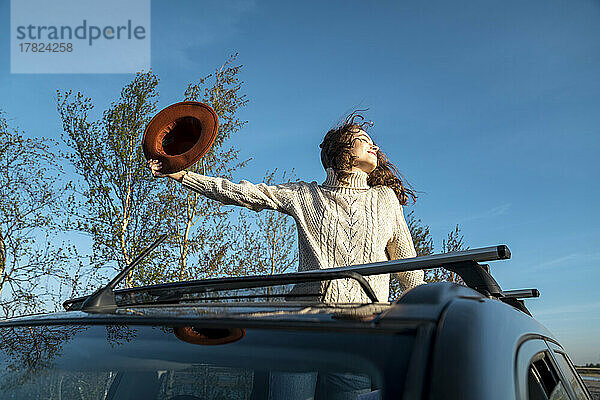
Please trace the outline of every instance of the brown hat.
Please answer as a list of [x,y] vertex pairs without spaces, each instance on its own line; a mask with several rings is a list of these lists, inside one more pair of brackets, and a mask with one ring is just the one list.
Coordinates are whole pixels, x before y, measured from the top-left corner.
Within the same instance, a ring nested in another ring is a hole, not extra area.
[[147,126],[142,141],[142,149],[147,160],[156,159],[162,163],[161,173],[172,173],[190,167],[208,152],[216,137],[218,129],[218,117],[214,110],[206,104],[192,101],[185,101],[168,106],[156,114]]

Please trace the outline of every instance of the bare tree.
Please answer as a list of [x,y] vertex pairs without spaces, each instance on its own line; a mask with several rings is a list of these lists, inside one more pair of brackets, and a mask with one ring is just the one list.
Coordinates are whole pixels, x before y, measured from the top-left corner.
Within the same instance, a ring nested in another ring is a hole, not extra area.
[[[232,254],[233,238],[236,230],[232,228],[232,210],[219,203],[187,189],[172,181],[168,181],[166,191],[160,200],[170,205],[165,210],[164,220],[173,234],[175,269],[171,268],[165,275],[168,279],[184,280],[225,274],[228,270],[234,270]],[[234,54],[213,73],[188,86],[184,95],[186,101],[199,101],[212,107],[219,117],[219,131],[210,151],[196,164],[187,170],[205,175],[218,176],[231,179],[233,172],[244,166],[248,161],[239,161],[239,149],[227,143],[231,136],[237,134],[247,122],[238,118],[238,113],[248,102],[243,90],[243,82],[239,79],[242,65],[233,65],[238,55]],[[190,258],[195,261],[190,264]]]
[[[411,234],[417,255],[420,256],[430,255],[434,253],[434,243],[430,231],[430,227],[424,224],[421,219],[416,218],[412,210],[406,217],[406,221]],[[470,248],[465,244],[464,237],[458,224],[447,236],[442,242],[441,253],[466,250]],[[424,280],[427,282],[432,282],[447,281],[461,284],[465,284],[458,275],[442,268],[434,268],[436,269],[426,270]],[[392,275],[390,282],[390,300],[398,299],[402,292],[398,280]]]
[[[413,242],[417,256],[423,256],[433,254],[434,248],[433,240],[431,236],[429,226],[423,224],[421,219],[415,218],[414,211],[410,211],[406,216],[406,222],[412,237]],[[391,275],[390,284],[390,299],[398,299],[402,292],[400,282],[394,275]],[[430,271],[426,271],[426,280],[429,272]]]
[[[456,226],[447,236],[442,243],[442,253],[447,253],[466,250],[470,248],[464,243],[464,237],[458,224]],[[447,281],[462,284],[465,282],[455,273],[441,268],[437,268],[430,271],[429,281]]]
[[59,207],[61,193],[56,188],[56,178],[59,169],[51,147],[53,143],[47,139],[37,139],[27,138],[23,133],[9,127],[6,118],[0,114],[0,202],[0,307],[4,316],[10,316],[18,312],[37,311],[48,299],[47,280],[58,273],[69,255],[68,248],[53,245],[55,231],[60,228]]
[[[63,139],[71,151],[67,156],[80,179],[71,183],[71,194],[68,210],[72,216],[71,227],[90,236],[93,250],[92,260],[94,265],[111,265],[120,270],[161,231],[160,215],[162,211],[162,203],[155,201],[160,191],[160,184],[148,174],[140,145],[142,135],[147,124],[156,111],[158,77],[151,72],[137,74],[133,81],[124,87],[118,100],[112,103],[103,113],[102,118],[96,121],[90,120],[90,114],[94,107],[91,99],[80,93],[58,92],[58,108],[63,124]],[[131,286],[134,280],[131,273],[126,279],[126,285]],[[150,263],[161,262],[159,257],[147,257]]]
[[[110,265],[120,269],[130,262],[137,253],[160,232],[168,231],[170,248],[155,251],[126,278],[126,286],[189,279],[220,274],[231,261],[231,210],[172,181],[155,179],[148,172],[140,144],[144,129],[157,110],[156,106],[158,78],[152,72],[138,73],[133,81],[124,87],[118,100],[110,105],[98,121],[90,117],[94,107],[92,100],[80,93],[58,92],[58,109],[63,122],[63,139],[71,150],[68,157],[80,179],[71,183],[70,212],[72,216],[71,227],[90,236],[93,250],[92,262],[93,266]],[[229,137],[237,133],[246,122],[238,119],[238,111],[248,103],[239,76],[242,66],[233,65],[236,59],[237,53],[213,73],[188,86],[184,94],[184,100],[202,102],[211,106],[219,116],[219,131],[213,146],[200,162],[188,169],[203,174],[231,178],[232,173],[247,162],[238,160],[239,149],[227,144]]]
[[430,228],[428,225],[424,225],[421,219],[416,218],[413,211],[408,213],[406,219],[407,225],[411,234],[417,256],[423,256],[433,254],[434,250],[434,244],[430,232]]

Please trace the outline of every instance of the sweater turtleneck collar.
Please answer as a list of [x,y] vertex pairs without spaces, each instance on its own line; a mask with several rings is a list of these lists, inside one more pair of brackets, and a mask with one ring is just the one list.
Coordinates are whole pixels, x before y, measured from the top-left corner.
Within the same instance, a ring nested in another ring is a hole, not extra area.
[[336,172],[331,168],[326,169],[327,176],[325,181],[323,182],[322,186],[326,188],[333,189],[365,190],[370,188],[367,182],[368,174],[362,171],[350,172],[346,179],[345,178],[346,183],[340,181]]

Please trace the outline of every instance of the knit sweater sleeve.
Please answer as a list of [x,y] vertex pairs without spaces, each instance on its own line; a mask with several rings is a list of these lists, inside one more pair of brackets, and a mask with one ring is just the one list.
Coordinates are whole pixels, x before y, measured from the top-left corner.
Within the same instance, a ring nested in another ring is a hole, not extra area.
[[[402,207],[397,200],[394,193],[394,200],[395,220],[393,236],[387,246],[387,252],[390,259],[396,259],[416,257],[416,253],[413,242],[412,237],[405,220]],[[425,283],[424,280],[424,273],[421,269],[415,271],[403,272],[394,274],[401,284],[401,289],[404,291]]]
[[298,182],[271,186],[262,183],[254,184],[244,180],[237,184],[223,178],[211,177],[198,174],[192,172],[188,172],[183,177],[182,184],[186,187],[207,197],[227,205],[232,205],[243,206],[256,211],[260,211],[264,209],[270,209],[293,215],[294,201],[297,197],[300,183]]

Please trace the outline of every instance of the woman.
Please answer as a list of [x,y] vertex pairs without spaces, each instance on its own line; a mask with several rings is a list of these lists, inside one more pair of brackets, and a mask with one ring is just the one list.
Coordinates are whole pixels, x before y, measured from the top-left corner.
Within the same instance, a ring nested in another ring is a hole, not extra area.
[[[244,206],[257,211],[267,208],[291,215],[296,220],[299,242],[299,271],[322,269],[340,266],[369,263],[416,256],[411,236],[403,216],[402,205],[406,204],[409,196],[415,199],[414,193],[404,186],[395,169],[365,131],[370,124],[363,122],[363,116],[353,113],[341,124],[327,133],[321,145],[321,160],[328,176],[323,184],[299,182],[270,186],[261,183],[256,185],[246,181],[236,184],[224,179],[205,176],[185,171],[165,175],[160,172],[161,164],[155,160],[150,160],[149,165],[155,177],[168,176],[180,182],[188,188],[225,204]],[[368,297],[354,280],[343,279],[320,283],[319,289],[325,302],[369,302]],[[380,302],[389,300],[389,274],[366,277]],[[397,274],[404,291],[424,283],[422,270]]]

